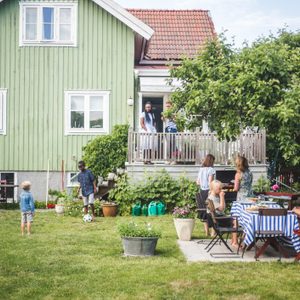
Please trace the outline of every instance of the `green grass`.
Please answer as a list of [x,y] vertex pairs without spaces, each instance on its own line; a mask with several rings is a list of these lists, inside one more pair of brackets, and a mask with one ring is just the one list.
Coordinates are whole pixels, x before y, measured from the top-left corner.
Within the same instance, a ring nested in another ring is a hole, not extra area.
[[[171,217],[156,218],[146,219],[162,229],[163,237],[159,240],[156,257],[151,258],[127,258],[122,256],[121,240],[117,232],[117,223],[130,218],[98,218],[95,223],[84,224],[80,218],[64,217],[58,217],[52,212],[38,212],[35,218],[32,236],[21,237],[19,230],[20,215],[17,211],[0,211],[0,299],[161,299],[299,299],[300,273],[300,265],[275,262],[271,263],[187,263],[176,245],[176,236]],[[195,231],[195,237],[202,237],[202,226],[199,222]]]

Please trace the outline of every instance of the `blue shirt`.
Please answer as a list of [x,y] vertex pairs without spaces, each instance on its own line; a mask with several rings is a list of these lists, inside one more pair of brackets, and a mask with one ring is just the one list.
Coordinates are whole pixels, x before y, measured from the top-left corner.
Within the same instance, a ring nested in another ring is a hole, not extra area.
[[34,212],[35,209],[34,204],[34,200],[32,195],[31,192],[27,191],[23,191],[20,195],[20,199],[19,203],[20,205],[20,209],[22,212],[26,212],[29,211]]
[[86,169],[86,170],[80,172],[78,176],[78,181],[80,184],[82,191],[82,195],[85,197],[89,196],[90,194],[94,193],[94,187],[93,183],[95,179],[94,176],[90,170]]

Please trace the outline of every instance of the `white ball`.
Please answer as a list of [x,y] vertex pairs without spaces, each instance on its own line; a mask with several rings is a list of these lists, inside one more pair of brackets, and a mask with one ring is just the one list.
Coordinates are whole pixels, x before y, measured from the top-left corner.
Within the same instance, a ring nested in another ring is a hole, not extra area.
[[85,216],[84,214],[83,221],[86,222],[91,222],[92,220],[92,216],[90,214],[86,214]]

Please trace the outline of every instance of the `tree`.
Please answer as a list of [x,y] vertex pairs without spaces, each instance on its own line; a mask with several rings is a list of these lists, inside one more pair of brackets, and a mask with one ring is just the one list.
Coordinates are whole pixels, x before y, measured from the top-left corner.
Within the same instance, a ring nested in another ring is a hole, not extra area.
[[111,135],[100,136],[90,141],[87,145],[83,147],[84,154],[83,158],[88,167],[91,169],[96,176],[102,176],[103,178],[107,177],[108,173],[116,171],[117,168],[124,168],[127,159],[128,137],[128,133],[129,125],[116,125],[113,129]]
[[271,160],[277,155],[282,163],[284,162],[290,165],[296,165],[300,163],[300,98],[299,90],[300,76],[300,33],[294,33],[282,30],[277,37],[271,35],[267,37],[261,38],[254,42],[252,46],[247,45],[241,49],[235,49],[233,44],[229,44],[224,37],[210,41],[195,59],[184,59],[180,66],[171,70],[171,77],[179,79],[183,85],[176,89],[172,95],[174,112],[183,111],[185,116],[196,115],[198,118],[185,118],[187,127],[192,128],[202,125],[202,120],[207,121],[211,129],[216,132],[220,139],[234,139],[245,128],[265,128],[267,132],[267,154]]

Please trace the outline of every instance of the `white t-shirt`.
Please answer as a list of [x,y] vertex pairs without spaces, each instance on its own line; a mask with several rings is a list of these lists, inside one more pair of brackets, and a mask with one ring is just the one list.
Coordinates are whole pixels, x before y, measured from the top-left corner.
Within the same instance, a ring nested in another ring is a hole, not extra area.
[[140,118],[143,118],[144,120],[145,127],[147,128],[147,132],[151,133],[155,133],[157,132],[155,127],[154,126],[155,118],[153,114],[151,113],[149,113],[150,121],[151,122],[147,122],[146,116],[145,112],[142,112],[141,116],[140,114]]
[[198,181],[200,182],[200,186],[201,190],[209,190],[209,176],[215,175],[216,173],[214,168],[210,167],[201,167],[198,174]]

